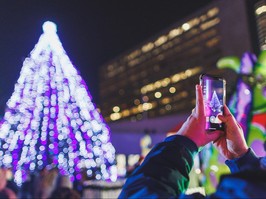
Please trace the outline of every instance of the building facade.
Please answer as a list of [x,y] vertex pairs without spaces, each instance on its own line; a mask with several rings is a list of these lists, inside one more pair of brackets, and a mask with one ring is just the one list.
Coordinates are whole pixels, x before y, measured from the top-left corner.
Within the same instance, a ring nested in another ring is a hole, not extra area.
[[101,67],[100,76],[100,106],[102,114],[107,122],[128,121],[139,121],[152,118],[186,113],[190,113],[195,104],[195,91],[194,86],[199,80],[200,73],[207,73],[222,76],[227,80],[227,93],[230,94],[236,76],[232,71],[226,70],[221,70],[216,67],[217,60],[222,57],[232,55],[240,56],[246,51],[254,51],[252,44],[252,36],[249,30],[249,25],[246,2],[241,0],[233,1],[216,1],[197,11],[191,15],[179,21],[148,40],[112,60]]
[[255,15],[257,32],[259,45],[260,50],[266,50],[266,1],[264,0],[260,0],[256,2],[254,6],[254,15]]

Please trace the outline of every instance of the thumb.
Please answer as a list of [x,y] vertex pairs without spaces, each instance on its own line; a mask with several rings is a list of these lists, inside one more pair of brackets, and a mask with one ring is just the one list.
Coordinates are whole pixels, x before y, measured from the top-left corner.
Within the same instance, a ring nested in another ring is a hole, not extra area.
[[234,121],[233,116],[229,109],[225,104],[224,106],[224,115],[218,115],[218,118],[224,123],[226,123],[228,120],[233,119]]
[[222,121],[224,124],[227,120],[227,116],[222,115],[218,115],[218,119]]

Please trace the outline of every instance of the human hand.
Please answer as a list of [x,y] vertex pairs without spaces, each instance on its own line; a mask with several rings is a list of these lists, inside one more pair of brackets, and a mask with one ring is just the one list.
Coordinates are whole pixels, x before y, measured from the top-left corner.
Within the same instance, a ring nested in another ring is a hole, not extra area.
[[228,107],[225,104],[224,109],[224,115],[220,115],[218,116],[220,120],[224,123],[225,129],[225,133],[214,142],[214,145],[223,156],[228,159],[232,159],[237,158],[243,155],[247,152],[248,148],[247,144],[244,137],[244,133],[241,127],[231,113]]
[[206,119],[204,103],[202,91],[202,87],[200,85],[196,85],[196,106],[193,110],[191,114],[184,123],[180,129],[177,133],[178,134],[185,136],[192,140],[199,147],[201,147],[214,140],[218,139],[218,137],[224,132],[219,130],[215,131],[209,132],[205,130],[206,126]]

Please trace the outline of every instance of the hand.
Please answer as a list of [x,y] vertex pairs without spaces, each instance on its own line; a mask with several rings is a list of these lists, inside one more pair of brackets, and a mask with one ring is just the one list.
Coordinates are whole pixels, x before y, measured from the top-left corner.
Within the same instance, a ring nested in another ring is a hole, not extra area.
[[220,120],[224,123],[225,129],[225,133],[214,142],[214,144],[219,151],[224,157],[228,159],[232,159],[237,158],[243,155],[247,152],[248,148],[247,144],[245,140],[243,131],[241,127],[235,119],[233,115],[231,113],[228,107],[225,104],[224,109],[224,115],[222,115],[218,116]]
[[205,130],[206,126],[206,119],[204,103],[202,91],[202,87],[200,85],[196,85],[196,106],[193,110],[191,114],[182,126],[180,130],[176,133],[185,136],[191,139],[198,147],[202,147],[208,143],[217,139],[220,137],[223,132],[218,130],[216,131],[208,132]]

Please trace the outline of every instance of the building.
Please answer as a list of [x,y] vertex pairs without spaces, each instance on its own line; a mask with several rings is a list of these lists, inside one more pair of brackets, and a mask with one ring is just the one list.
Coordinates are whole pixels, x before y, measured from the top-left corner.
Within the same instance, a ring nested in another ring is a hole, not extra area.
[[[194,107],[195,103],[195,84],[199,82],[199,75],[202,73],[208,73],[223,76],[227,81],[228,96],[231,92],[235,82],[236,74],[229,70],[221,70],[216,67],[217,60],[222,57],[234,55],[240,56],[247,51],[252,52],[256,51],[255,38],[249,29],[251,28],[249,19],[247,1],[239,0],[232,1],[215,1],[185,18],[178,21],[170,27],[157,34],[153,37],[110,61],[101,67],[100,72],[100,104],[101,112],[105,119],[109,123],[112,133],[114,146],[117,139],[122,138],[126,144],[126,139],[130,139],[131,143],[135,140],[137,143],[144,132],[152,132],[157,135],[156,141],[162,139],[166,132],[185,119]],[[121,146],[118,142],[116,147],[119,152]],[[138,134],[138,137],[134,137],[134,133]],[[129,153],[133,153],[132,149]]]
[[259,0],[261,1],[257,1],[254,6],[254,15],[255,15],[257,32],[258,37],[259,45],[260,50],[266,50],[266,1],[264,0]]

